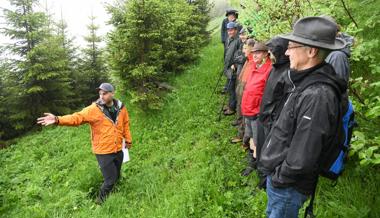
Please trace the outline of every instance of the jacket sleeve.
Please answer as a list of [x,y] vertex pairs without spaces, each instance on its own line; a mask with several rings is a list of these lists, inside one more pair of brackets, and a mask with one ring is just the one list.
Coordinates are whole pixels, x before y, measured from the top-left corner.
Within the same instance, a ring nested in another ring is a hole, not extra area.
[[82,124],[89,123],[90,123],[93,118],[91,115],[92,106],[88,106],[80,111],[70,115],[60,116],[58,118],[58,125],[67,126],[78,126]]
[[289,148],[285,160],[276,168],[273,176],[272,177],[272,184],[276,187],[286,187],[294,183],[300,179],[300,175],[315,175],[318,168],[317,163],[323,146],[330,142],[332,136],[337,124],[336,120],[338,111],[335,96],[334,94],[328,95],[320,93],[331,93],[334,91],[323,89],[318,90],[320,91],[308,89],[304,91],[308,94],[301,94],[295,108],[296,123],[294,127],[295,131],[291,140]]
[[129,117],[127,109],[124,107],[123,111],[124,115],[123,124],[123,136],[127,144],[131,145],[132,143],[132,139],[130,131],[129,121]]
[[221,26],[221,41],[224,45],[226,41],[226,19],[224,19]]

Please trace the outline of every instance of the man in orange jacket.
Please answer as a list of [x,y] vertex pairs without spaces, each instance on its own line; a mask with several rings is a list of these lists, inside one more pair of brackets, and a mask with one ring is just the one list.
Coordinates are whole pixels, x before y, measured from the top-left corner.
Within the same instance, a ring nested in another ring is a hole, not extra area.
[[82,110],[71,115],[60,116],[56,116],[50,113],[44,113],[45,116],[37,119],[37,123],[45,126],[53,124],[65,126],[77,126],[88,123],[91,127],[91,132],[92,150],[96,157],[104,179],[104,181],[100,189],[96,203],[102,203],[111,191],[114,185],[119,178],[123,157],[122,146],[124,141],[127,148],[131,148],[132,142],[129,125],[129,118],[127,110],[121,101],[114,99],[114,87],[108,83],[102,83],[98,89],[99,93],[99,98],[98,100]]

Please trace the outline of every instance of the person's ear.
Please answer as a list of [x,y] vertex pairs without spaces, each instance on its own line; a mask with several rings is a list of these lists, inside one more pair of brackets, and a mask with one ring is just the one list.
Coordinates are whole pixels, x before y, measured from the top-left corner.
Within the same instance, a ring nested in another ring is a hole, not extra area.
[[313,58],[317,56],[318,54],[319,49],[317,48],[310,48],[308,51],[308,56],[311,58]]

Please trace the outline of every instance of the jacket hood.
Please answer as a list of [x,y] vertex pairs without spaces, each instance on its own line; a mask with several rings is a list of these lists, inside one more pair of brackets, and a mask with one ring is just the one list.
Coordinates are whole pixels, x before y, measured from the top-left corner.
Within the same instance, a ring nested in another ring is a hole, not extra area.
[[342,49],[340,51],[344,52],[349,58],[351,55],[351,47],[353,46],[354,42],[354,37],[351,36],[345,33],[341,33],[336,37],[339,38],[345,41],[346,42],[346,46]]
[[288,43],[288,41],[289,40],[278,37],[274,37],[265,45],[267,45],[269,49],[275,57],[276,59],[276,63],[272,64],[276,67],[283,64],[289,63],[289,57],[285,55],[285,53],[287,49]]

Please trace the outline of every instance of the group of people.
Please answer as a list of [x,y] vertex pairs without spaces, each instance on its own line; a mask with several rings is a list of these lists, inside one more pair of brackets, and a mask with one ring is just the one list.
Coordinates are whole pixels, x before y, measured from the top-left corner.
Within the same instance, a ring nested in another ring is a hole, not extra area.
[[[333,18],[327,16],[307,17],[299,19],[294,25],[292,33],[275,37],[264,43],[249,37],[249,29],[244,28],[237,22],[238,14],[237,10],[228,10],[222,25],[222,41],[224,45],[224,72],[226,82],[222,92],[228,94],[229,102],[222,110],[226,116],[236,114],[236,119],[231,123],[238,128],[237,136],[231,140],[235,143],[241,142],[247,150],[248,163],[241,175],[246,176],[256,170],[260,178],[259,187],[267,190],[268,201],[266,213],[268,218],[297,218],[299,210],[308,197],[312,194],[317,182],[321,156],[333,142],[338,131],[339,113],[339,98],[347,92],[350,70],[349,66],[350,48],[354,39],[346,34],[340,32],[340,28]],[[98,87],[99,99],[81,111],[70,115],[58,116],[48,113],[37,119],[38,124],[51,125],[77,126],[83,124],[90,124],[92,147],[97,159],[104,181],[99,191],[97,202],[103,203],[120,177],[120,171],[123,159],[123,147],[131,148],[132,140],[129,125],[129,116],[124,104],[114,98],[115,87],[108,83],[103,83]]]
[[227,94],[228,102],[220,112],[227,116],[235,115],[236,119],[230,124],[237,127],[237,136],[231,139],[231,143],[240,143],[247,151],[247,167],[241,172],[242,176],[247,176],[252,172],[256,170],[260,179],[258,187],[266,190],[268,198],[267,211],[267,217],[273,218],[282,217],[286,218],[297,217],[299,210],[308,197],[312,194],[316,187],[321,156],[328,146],[332,144],[338,131],[339,113],[339,98],[347,93],[350,70],[349,64],[350,50],[354,38],[340,31],[340,27],[332,17],[326,15],[301,18],[294,24],[292,33],[275,37],[265,42],[260,42],[249,36],[249,28],[242,27],[237,20],[239,15],[237,10],[226,10],[226,17],[223,21],[221,31],[221,37],[224,48],[224,74],[227,79],[221,94]]

